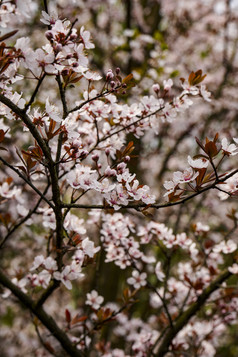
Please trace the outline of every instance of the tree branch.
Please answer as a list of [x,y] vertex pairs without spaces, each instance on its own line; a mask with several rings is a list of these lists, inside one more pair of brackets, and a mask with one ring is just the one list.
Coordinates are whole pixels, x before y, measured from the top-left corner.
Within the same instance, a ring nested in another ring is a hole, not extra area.
[[[23,218],[11,229],[0,243],[0,249],[1,249],[10,236],[25,222],[35,213],[40,204],[43,199],[41,196],[40,198],[33,209],[29,211],[29,213]],[[43,197],[46,194],[49,187],[49,185],[48,184],[43,193]]]
[[0,161],[5,165],[15,172],[16,172],[18,176],[30,186],[51,208],[54,208],[54,206],[45,196],[45,194],[38,190],[37,187],[35,187],[23,174],[22,175],[20,171],[13,166],[11,165],[1,157],[0,156]]
[[2,94],[0,94],[0,101],[13,111],[16,115],[20,117],[30,131],[32,135],[38,143],[42,150],[45,156],[47,166],[48,166],[51,178],[52,194],[52,199],[55,205],[50,204],[54,211],[56,220],[56,234],[57,260],[59,271],[62,266],[62,254],[61,250],[63,238],[63,217],[61,209],[60,189],[59,188],[58,179],[57,168],[54,161],[52,160],[51,153],[50,149],[45,141],[43,140],[38,131],[37,128],[26,113],[16,105],[9,99]]
[[59,327],[51,316],[45,312],[45,310],[41,307],[36,307],[34,302],[29,296],[24,293],[14,284],[8,279],[2,270],[0,270],[0,282],[4,287],[8,289],[18,298],[20,302],[34,314],[42,323],[52,334],[60,343],[63,348],[70,356],[75,357],[82,357],[83,355],[73,344],[68,337]]
[[28,103],[25,105],[24,110],[26,113],[28,109],[34,101],[36,96],[43,81],[46,75],[46,73],[44,73],[40,79],[39,79],[36,87]]
[[0,101],[4,104],[10,109],[18,116],[20,117],[27,127],[41,148],[47,160],[50,161],[52,160],[50,150],[46,143],[40,135],[36,127],[29,117],[25,112],[25,110],[22,110],[9,99],[2,94],[0,92]]
[[[178,332],[182,330],[193,316],[198,312],[205,303],[212,293],[219,288],[221,284],[229,278],[233,274],[226,270],[219,276],[203,291],[201,295],[199,295],[197,301],[190,306],[178,319],[174,321],[173,328],[170,327],[165,334],[163,339],[155,355],[158,357],[163,357],[168,351],[172,341],[174,339]],[[157,344],[157,340],[154,346],[154,350],[156,350]]]
[[[121,209],[135,209],[137,210],[148,207],[149,208],[157,208],[155,209],[165,208],[177,205],[179,205],[186,202],[199,195],[211,189],[218,189],[216,185],[225,181],[229,178],[231,177],[238,172],[238,168],[237,170],[235,170],[231,173],[227,175],[218,182],[216,181],[212,184],[208,186],[205,187],[199,191],[196,192],[191,195],[186,197],[181,200],[174,202],[170,202],[162,204],[149,204],[149,205],[145,203],[134,204],[130,204],[125,206],[121,205]],[[63,208],[70,208],[91,209],[109,209],[113,208],[111,206],[101,205],[88,205],[80,204],[62,203],[61,206]]]

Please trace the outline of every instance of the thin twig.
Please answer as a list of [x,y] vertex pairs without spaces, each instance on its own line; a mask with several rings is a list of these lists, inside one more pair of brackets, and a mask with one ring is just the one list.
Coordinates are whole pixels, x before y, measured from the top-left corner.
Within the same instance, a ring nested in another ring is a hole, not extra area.
[[17,169],[13,166],[11,165],[5,160],[1,157],[0,156],[0,161],[5,165],[15,172],[16,172],[19,177],[23,180],[39,195],[50,207],[54,209],[54,205],[45,197],[44,193],[40,192],[26,177]]
[[[181,200],[174,202],[170,202],[162,204],[148,204],[150,205],[143,203],[136,204],[122,205],[119,207],[122,209],[139,209],[148,207],[149,208],[153,208],[160,209],[182,204],[203,193],[211,189],[218,189],[216,185],[220,183],[224,182],[238,172],[238,169],[227,175],[217,182],[216,181],[212,184],[208,186],[205,187],[199,191],[196,192],[191,195],[186,197]],[[88,205],[80,204],[62,203],[61,207],[64,208],[71,208],[92,209],[110,209],[113,207],[109,206],[100,204],[98,205]]]
[[38,81],[37,85],[28,103],[25,105],[24,110],[26,113],[28,109],[34,101],[36,96],[43,81],[46,75],[46,73],[44,73]]
[[[6,242],[13,233],[25,222],[35,213],[40,204],[43,199],[41,196],[40,198],[33,209],[29,211],[27,215],[16,224],[14,226],[7,234],[3,239],[0,244],[0,250]],[[48,184],[43,193],[43,196],[45,196],[49,188],[49,186]]]

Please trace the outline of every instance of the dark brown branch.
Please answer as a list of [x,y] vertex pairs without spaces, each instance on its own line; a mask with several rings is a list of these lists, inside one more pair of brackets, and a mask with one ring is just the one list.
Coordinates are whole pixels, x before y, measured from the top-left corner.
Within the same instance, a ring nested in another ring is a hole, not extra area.
[[54,210],[56,221],[56,236],[57,258],[57,262],[59,270],[61,269],[62,265],[62,253],[61,251],[63,239],[63,217],[61,209],[60,189],[59,188],[58,179],[57,168],[54,161],[52,160],[51,153],[50,149],[47,144],[43,139],[37,129],[37,128],[26,113],[16,105],[9,99],[2,94],[0,94],[0,101],[13,111],[16,115],[20,117],[27,127],[41,148],[45,156],[46,160],[45,164],[47,165],[50,173],[51,178],[52,192],[52,199],[55,205],[53,208],[51,203],[50,205]]
[[67,105],[65,94],[65,89],[63,87],[60,75],[57,75],[56,78],[56,80],[58,84],[60,95],[61,100],[63,108],[63,119],[65,119],[66,118],[68,114],[68,110]]
[[83,106],[93,101],[102,97],[106,97],[109,94],[114,93],[112,92],[121,87],[120,85],[115,88],[114,89],[114,90],[106,90],[106,91],[101,93],[96,96],[85,101],[79,105],[69,111],[68,113],[71,113],[81,109]]
[[52,317],[48,314],[45,311],[42,307],[36,307],[34,302],[28,295],[24,293],[14,284],[9,280],[4,272],[0,269],[0,282],[4,287],[8,289],[18,298],[21,303],[33,313],[61,344],[62,348],[70,355],[68,356],[77,357],[82,357],[83,354],[75,347],[68,337],[60,328],[56,323]]
[[53,280],[46,290],[44,291],[36,304],[37,307],[42,306],[45,302],[58,287],[60,286],[60,282],[56,280]]
[[46,75],[46,73],[44,73],[40,79],[39,79],[36,87],[28,103],[25,105],[24,110],[26,113],[28,109],[34,101],[36,96],[43,81]]
[[[198,296],[197,301],[192,304],[174,323],[173,328],[170,327],[165,334],[159,347],[155,354],[157,357],[161,357],[165,356],[168,351],[173,339],[174,339],[178,332],[182,330],[193,316],[200,310],[212,293],[218,289],[222,283],[228,279],[232,274],[227,269],[211,283],[207,288],[203,290],[202,294]],[[158,343],[157,344],[157,341],[154,347],[155,351]]]
[[[67,117],[68,113],[67,103],[66,101],[65,90],[63,87],[60,75],[56,75],[56,80],[58,84],[60,95],[61,100],[63,108],[63,119],[65,119]],[[56,157],[56,162],[59,162],[61,154],[62,147],[63,141],[63,135],[65,135],[61,132],[59,135],[58,140],[57,150]],[[58,175],[59,169],[59,165],[57,165],[57,177]]]
[[45,11],[47,13],[48,13],[48,9],[47,0],[43,0]]
[[[216,181],[212,184],[186,197],[181,200],[174,202],[170,202],[162,204],[151,204],[149,205],[144,203],[134,204],[130,204],[126,206],[120,205],[121,209],[134,209],[139,210],[146,207],[150,208],[157,208],[155,209],[165,208],[173,206],[182,204],[203,193],[211,189],[218,189],[217,184],[224,182],[238,172],[238,169],[219,180],[219,182]],[[64,208],[71,208],[92,209],[107,209],[111,208],[110,206],[100,205],[88,205],[80,204],[62,203],[61,207]]]

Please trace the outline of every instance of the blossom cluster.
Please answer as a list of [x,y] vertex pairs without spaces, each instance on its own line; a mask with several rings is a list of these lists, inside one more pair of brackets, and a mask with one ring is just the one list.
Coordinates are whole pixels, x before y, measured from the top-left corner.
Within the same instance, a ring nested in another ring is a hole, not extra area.
[[[237,321],[238,304],[236,283],[238,274],[236,234],[238,215],[232,199],[237,195],[238,175],[235,163],[238,147],[235,103],[235,65],[233,29],[228,26],[235,18],[235,11],[232,15],[227,1],[223,17],[226,21],[218,24],[212,17],[214,1],[204,4],[205,13],[195,3],[160,1],[140,2],[94,1],[57,0],[53,2],[4,1],[0,2],[0,25],[6,28],[0,38],[0,241],[1,257],[0,278],[2,303],[0,308],[1,336],[9,347],[6,355],[74,355],[90,354],[105,357],[121,357],[177,354],[203,357],[216,355],[221,339]],[[190,72],[186,78],[176,79],[199,62],[207,72],[210,92],[203,83],[206,76],[201,69]],[[200,36],[204,28],[220,41],[207,44]],[[169,170],[173,177],[164,182],[165,194],[160,188]],[[31,35],[23,30],[26,23],[31,25]],[[182,162],[187,155],[188,168],[183,169]],[[191,147],[195,141],[190,137],[196,135],[197,148]],[[217,133],[211,140],[215,120]],[[15,304],[15,296],[20,302],[19,306]],[[208,62],[212,55],[215,63]],[[220,57],[223,67],[217,64]],[[74,17],[80,9],[80,17]],[[32,323],[36,331],[34,339]],[[9,25],[15,29],[7,31]]]
[[[170,200],[174,200],[179,199],[183,197],[184,192],[189,191],[195,192],[196,190],[201,188],[203,184],[208,184],[213,178],[212,174],[206,175],[207,169],[210,163],[215,174],[217,177],[217,181],[219,181],[217,171],[218,167],[226,156],[233,156],[237,154],[238,147],[234,144],[228,144],[228,140],[224,137],[221,141],[221,146],[219,150],[214,140],[213,142],[208,140],[204,148],[201,143],[199,143],[206,155],[201,155],[197,159],[197,155],[193,160],[189,155],[187,160],[190,167],[185,169],[183,172],[177,171],[173,173],[173,179],[169,181],[164,181],[164,186],[167,191],[164,195]],[[226,181],[222,187],[220,194],[221,199],[226,199],[229,194],[236,194],[236,186],[234,186],[237,174],[234,175]],[[213,161],[221,152],[222,155],[216,169],[214,165]],[[214,146],[209,154],[208,143],[212,143]],[[181,189],[181,184],[187,184],[185,189]],[[237,143],[237,138],[232,139]],[[226,192],[226,187],[227,189],[227,195]],[[222,182],[222,178],[220,181]]]

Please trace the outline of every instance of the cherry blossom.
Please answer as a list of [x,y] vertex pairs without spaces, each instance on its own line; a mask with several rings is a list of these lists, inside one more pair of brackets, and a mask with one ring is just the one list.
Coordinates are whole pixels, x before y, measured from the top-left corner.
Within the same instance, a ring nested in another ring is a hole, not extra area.
[[218,194],[221,200],[226,200],[229,196],[229,194],[233,194],[236,195],[237,193],[238,179],[238,175],[237,173],[231,177],[227,179],[224,185],[222,185],[222,188],[223,192],[220,191]]
[[147,279],[147,274],[144,272],[140,274],[137,270],[133,270],[132,275],[133,276],[127,279],[128,284],[133,285],[134,288],[137,289],[138,289],[146,285],[147,284],[146,277]]
[[57,122],[61,122],[62,119],[60,115],[59,110],[55,105],[51,104],[50,105],[49,98],[47,98],[46,101],[46,107],[45,105],[46,112],[49,116],[52,119]]
[[209,103],[211,100],[211,93],[208,91],[207,90],[205,85],[201,85],[200,89],[200,93],[204,100],[208,101]]
[[87,293],[87,297],[86,304],[91,306],[93,309],[98,310],[103,302],[104,300],[104,298],[98,294],[96,290],[92,290],[91,293]]
[[232,155],[232,156],[237,154],[238,153],[237,150],[237,146],[234,144],[228,144],[228,142],[227,138],[223,138],[221,142],[222,146],[222,149],[224,154],[230,156],[228,155]]
[[[208,2],[160,1],[120,3],[116,0],[83,2],[60,0],[39,2],[18,0],[0,2],[1,25],[5,27],[0,40],[0,203],[0,242],[1,256],[0,281],[3,300],[0,311],[2,326],[0,336],[6,342],[2,347],[2,355],[44,355],[49,352],[58,355],[94,355],[120,357],[176,354],[180,355],[215,356],[223,351],[228,354],[234,342],[232,325],[237,323],[238,300],[235,284],[237,277],[237,243],[236,232],[238,215],[235,202],[238,191],[236,160],[238,139],[235,121],[237,110],[236,61],[235,57],[237,10],[232,1]],[[226,346],[222,336],[228,336],[230,347]],[[103,331],[110,331],[105,341]],[[34,322],[36,333],[31,329]]]
[[227,269],[233,274],[238,274],[238,264],[235,263],[230,267]]
[[215,246],[213,249],[214,252],[221,252],[225,254],[228,254],[234,252],[237,248],[237,244],[231,240],[229,240],[226,242],[222,241],[222,242]]
[[165,274],[163,272],[161,268],[161,262],[159,262],[156,264],[155,271],[156,275],[158,280],[163,281],[165,277]]
[[84,45],[86,49],[90,49],[95,48],[95,46],[92,42],[91,44],[90,37],[90,32],[84,30],[84,26],[82,26],[80,30],[80,35],[82,39]]
[[5,198],[11,198],[15,196],[20,194],[21,193],[21,189],[20,189],[16,187],[12,187],[14,188],[10,189],[10,184],[9,186],[8,182],[3,182],[1,186],[0,184],[0,196],[1,196]]
[[189,155],[188,157],[188,162],[191,167],[195,169],[198,169],[207,168],[209,163],[208,160],[204,159],[197,159],[193,160]]
[[164,90],[166,91],[170,91],[173,85],[173,82],[171,78],[167,80],[164,80],[163,82]]
[[55,24],[56,20],[58,19],[58,15],[54,12],[53,14],[53,12],[49,14],[47,12],[43,11],[41,12],[42,14],[42,18],[39,20],[43,23],[47,25],[51,25]]
[[100,249],[100,247],[95,248],[94,245],[94,244],[91,240],[90,242],[88,237],[86,238],[82,241],[82,248],[85,254],[92,258]]
[[61,272],[56,271],[53,275],[56,280],[60,280],[65,286],[66,288],[70,290],[72,289],[72,285],[71,280],[79,279],[83,277],[84,276],[81,272],[81,267],[77,264],[72,263],[72,266],[67,265]]
[[30,270],[31,271],[35,270],[44,264],[45,260],[45,259],[43,255],[38,255],[40,256],[36,256],[34,260],[33,264]]

